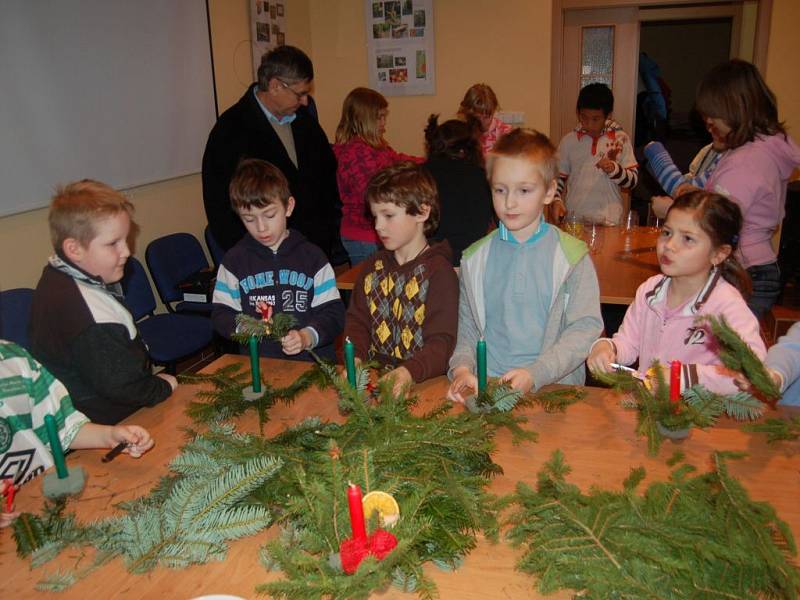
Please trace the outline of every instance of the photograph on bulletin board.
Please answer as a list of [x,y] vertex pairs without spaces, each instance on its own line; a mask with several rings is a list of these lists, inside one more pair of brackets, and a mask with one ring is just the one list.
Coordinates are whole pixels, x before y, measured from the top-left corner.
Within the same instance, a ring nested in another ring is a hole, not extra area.
[[254,79],[257,77],[257,71],[264,53],[278,46],[285,44],[285,2],[275,2],[263,0],[250,0],[251,24],[251,42]]
[[399,95],[435,95],[433,0],[365,0],[365,8],[368,49],[369,83],[371,87],[388,96]]

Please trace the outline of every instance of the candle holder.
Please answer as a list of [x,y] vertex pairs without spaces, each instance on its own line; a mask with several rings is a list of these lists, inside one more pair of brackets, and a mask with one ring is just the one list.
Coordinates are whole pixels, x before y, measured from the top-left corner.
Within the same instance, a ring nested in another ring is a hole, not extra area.
[[58,434],[55,418],[51,415],[45,415],[44,420],[50,448],[57,472],[46,474],[43,483],[43,492],[46,497],[53,498],[69,495],[77,495],[84,489],[86,478],[86,473],[82,467],[76,467],[71,470],[67,469],[63,451]]

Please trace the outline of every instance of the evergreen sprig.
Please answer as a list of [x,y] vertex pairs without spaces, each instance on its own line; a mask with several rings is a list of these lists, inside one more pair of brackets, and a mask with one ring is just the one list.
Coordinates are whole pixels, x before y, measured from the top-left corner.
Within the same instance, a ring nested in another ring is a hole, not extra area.
[[243,313],[238,314],[235,319],[236,327],[234,332],[231,336],[232,339],[246,345],[250,338],[254,336],[258,339],[279,340],[286,335],[291,330],[297,326],[297,321],[294,316],[288,313],[278,312],[273,314],[269,320],[260,319]]
[[780,441],[792,441],[800,438],[800,416],[796,416],[789,419],[769,419],[762,423],[750,424],[742,427],[747,431],[767,434],[767,442],[770,444]]
[[569,387],[546,391],[539,391],[533,395],[533,400],[538,404],[548,413],[557,412],[564,412],[567,407],[580,401],[586,397],[587,392],[583,389],[579,387],[572,386]]
[[697,320],[707,322],[720,347],[719,356],[725,367],[743,374],[758,392],[762,394],[772,406],[782,397],[780,390],[768,373],[763,363],[755,354],[749,346],[727,322],[724,316],[705,315]]
[[263,394],[254,400],[245,399],[242,392],[245,387],[249,386],[251,376],[247,367],[239,364],[233,364],[221,368],[210,374],[181,375],[180,380],[185,383],[194,384],[211,384],[211,388],[206,387],[195,394],[198,399],[189,403],[186,410],[187,414],[195,421],[200,423],[221,422],[241,415],[250,410],[255,410],[259,416],[260,431],[268,420],[268,410],[279,401],[289,404],[300,394],[314,385],[321,387],[325,384],[326,374],[320,365],[306,371],[288,386],[281,388],[274,387],[267,382],[262,385]]
[[633,469],[619,492],[591,489],[587,495],[565,480],[569,470],[560,451],[556,451],[539,474],[536,491],[520,482],[512,499],[516,507],[508,522],[512,527],[508,534],[513,543],[526,549],[516,568],[536,577],[539,591],[546,594],[563,589],[575,590],[577,596],[591,598],[797,598],[800,591],[800,572],[791,560],[797,553],[788,525],[777,518],[773,509],[765,503],[753,502],[739,482],[729,475],[726,463],[734,455],[715,452],[711,472],[692,476],[694,468],[686,464],[675,469],[669,481],[651,483],[641,496],[637,491],[645,476],[644,468]]
[[669,396],[669,386],[665,380],[664,373],[658,361],[654,361],[651,371],[654,373],[652,391],[640,379],[623,370],[609,373],[594,373],[597,379],[629,395],[622,401],[623,407],[637,409],[637,434],[646,436],[648,440],[648,453],[656,455],[664,438],[659,429],[659,425],[668,430],[681,430],[693,427],[705,428],[714,425],[719,416],[723,414],[738,420],[752,420],[758,418],[763,414],[764,406],[759,400],[744,392],[731,395],[722,395],[714,393],[700,385],[684,390],[678,403],[671,402]]

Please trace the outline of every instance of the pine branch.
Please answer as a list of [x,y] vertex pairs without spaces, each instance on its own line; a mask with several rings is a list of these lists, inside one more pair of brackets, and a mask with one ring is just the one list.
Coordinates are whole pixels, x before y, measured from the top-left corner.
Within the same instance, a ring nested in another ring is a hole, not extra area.
[[541,391],[534,394],[533,399],[536,403],[540,404],[545,411],[550,413],[555,412],[565,412],[567,407],[585,398],[587,392],[583,389],[578,387],[568,387],[547,391]]
[[243,344],[247,344],[250,338],[254,336],[259,340],[267,339],[270,340],[279,340],[289,333],[288,332],[297,326],[297,321],[292,314],[279,312],[273,315],[269,320],[260,319],[241,313],[236,316],[236,327],[235,331],[230,338]]
[[769,419],[762,423],[746,425],[742,428],[747,431],[767,434],[767,442],[770,444],[780,441],[792,441],[800,438],[800,416],[796,416],[787,420],[781,419]]
[[713,471],[693,476],[690,464],[675,468],[668,482],[652,482],[641,496],[635,493],[645,477],[644,468],[634,469],[619,492],[592,489],[585,495],[564,480],[568,470],[560,452],[556,452],[540,473],[536,491],[521,483],[512,499],[517,508],[509,518],[511,542],[526,548],[517,568],[535,576],[540,593],[572,588],[582,596],[595,598],[741,598],[774,597],[796,598],[800,587],[800,571],[790,562],[796,552],[788,526],[777,518],[771,506],[750,500],[744,488],[727,473],[726,462],[735,456],[716,452]]
[[742,373],[750,382],[773,406],[781,396],[780,390],[769,375],[762,362],[738,334],[727,322],[724,316],[707,315],[699,318],[699,322],[706,321],[709,325],[712,333],[720,345],[720,358],[725,366],[730,369]]

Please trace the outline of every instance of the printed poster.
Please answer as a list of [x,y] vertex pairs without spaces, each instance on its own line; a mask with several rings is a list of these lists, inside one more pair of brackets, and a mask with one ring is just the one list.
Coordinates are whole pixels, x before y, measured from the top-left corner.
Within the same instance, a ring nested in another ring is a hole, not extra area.
[[368,49],[369,85],[386,96],[410,95],[434,95],[435,91],[433,16],[433,0],[365,0]]
[[285,3],[261,0],[250,0],[251,18],[251,39],[254,81],[257,77],[257,71],[263,55],[269,50],[286,43],[285,38]]

